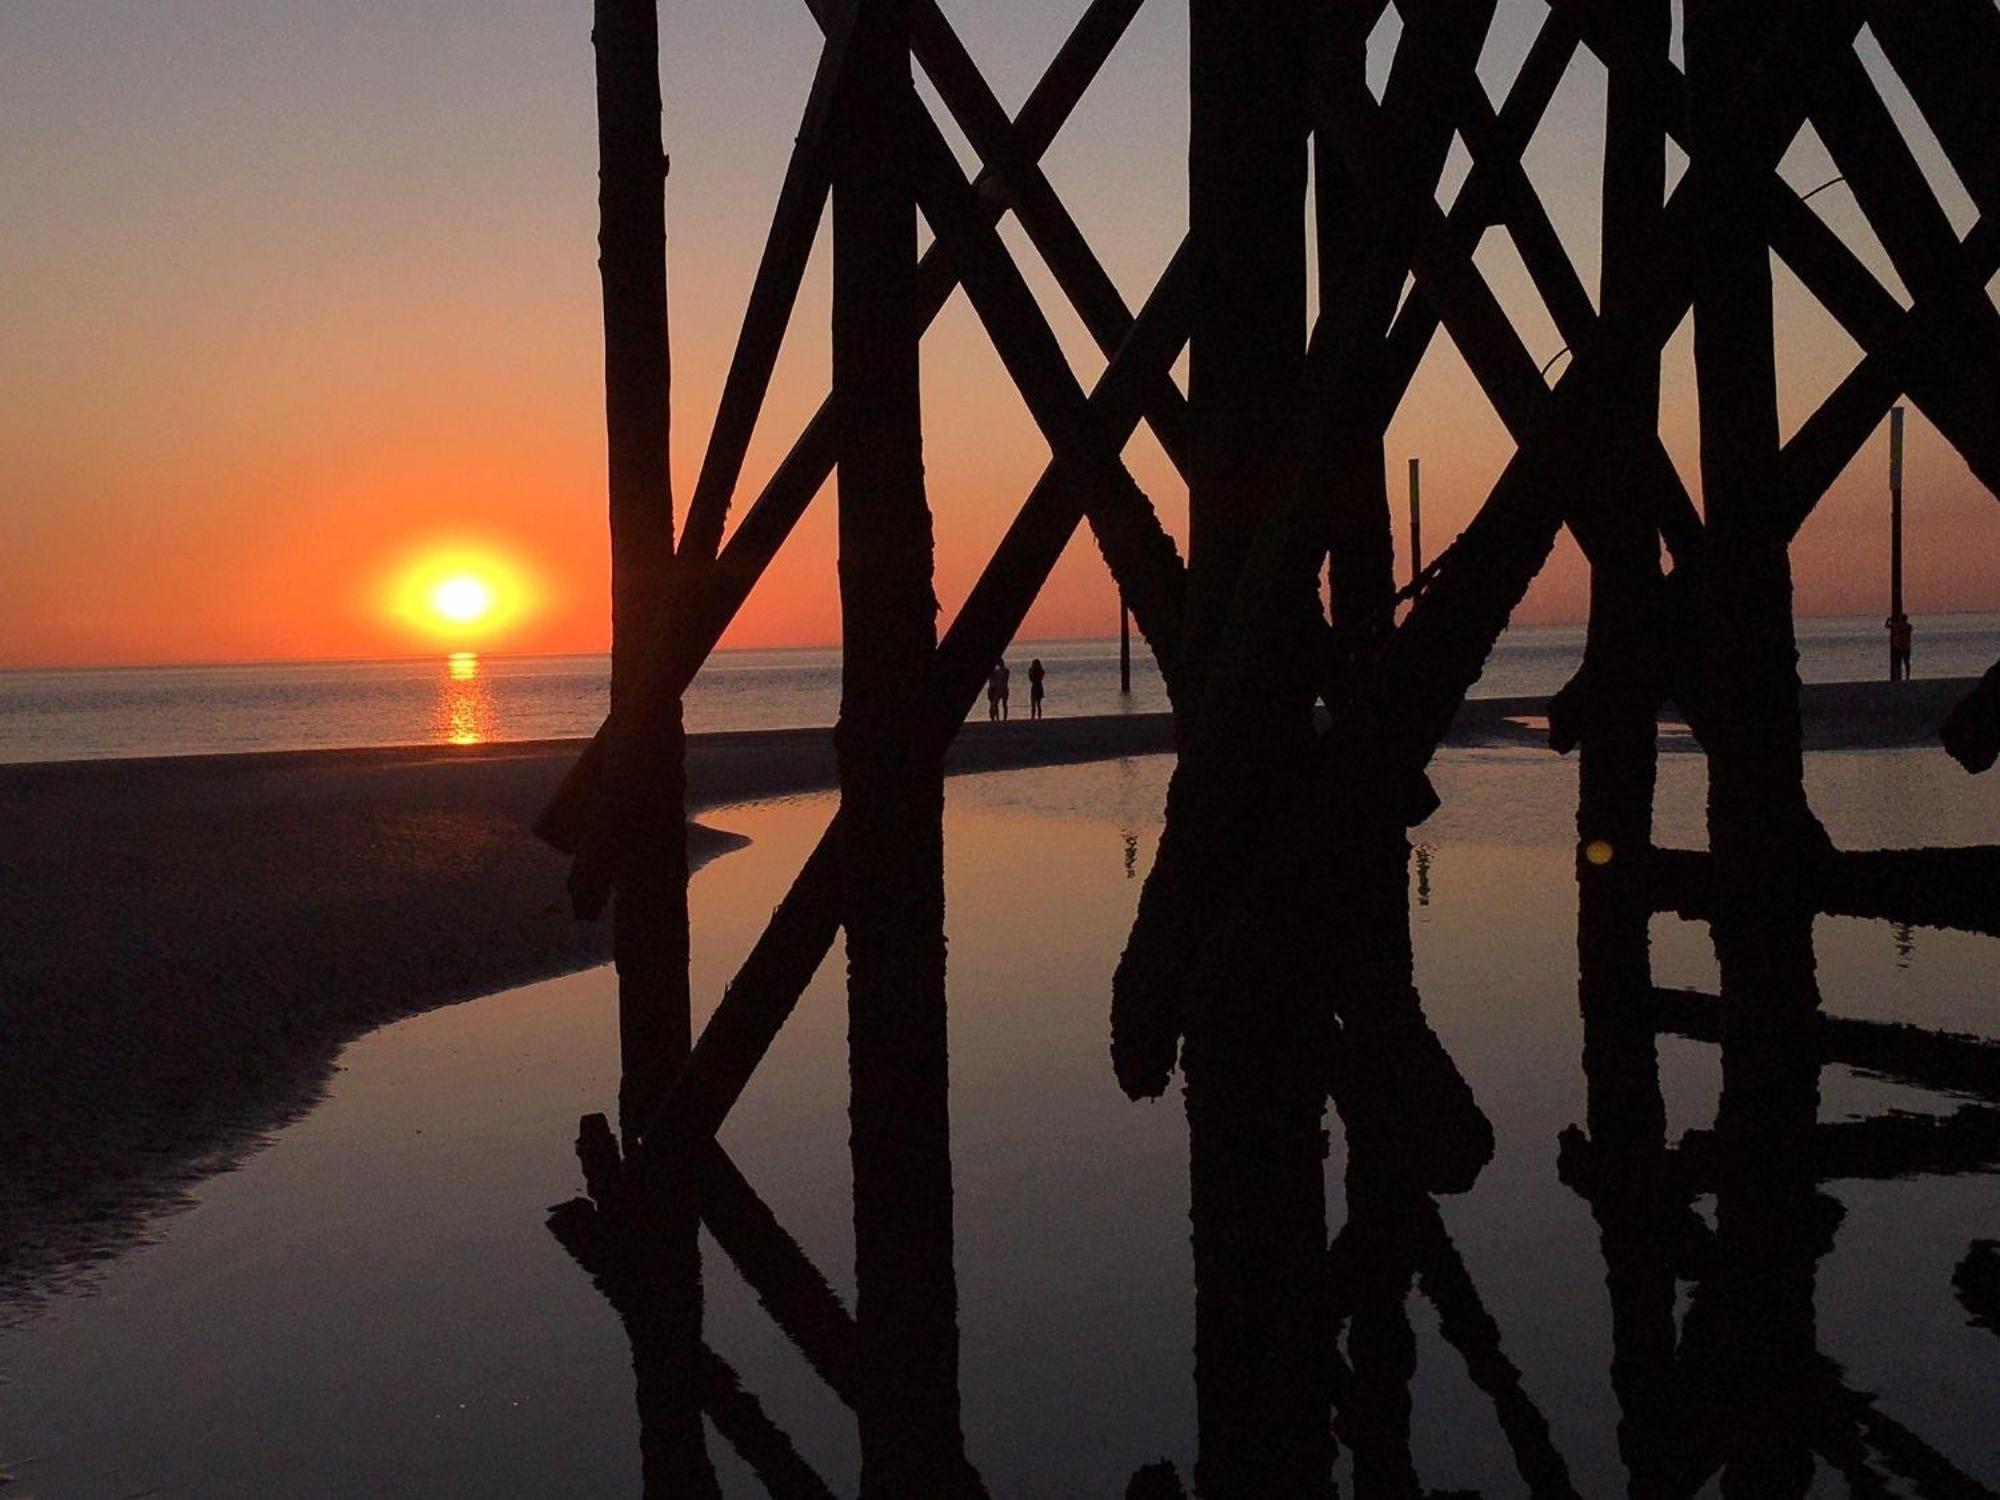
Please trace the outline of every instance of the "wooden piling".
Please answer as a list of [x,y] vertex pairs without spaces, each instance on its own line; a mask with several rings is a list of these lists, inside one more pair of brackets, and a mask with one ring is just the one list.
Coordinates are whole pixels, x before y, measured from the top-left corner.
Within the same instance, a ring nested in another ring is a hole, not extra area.
[[[603,290],[612,580],[612,700],[638,697],[645,645],[666,610],[673,558],[673,498],[668,463],[670,366],[668,349],[664,185],[667,164],[662,145],[656,0],[596,0],[594,19],[600,168],[600,266]],[[619,838],[610,858],[615,895],[614,952],[619,978],[622,1127],[629,1131],[647,1114],[686,1058],[690,1043],[684,741],[679,695],[653,702],[621,754]]]
[[1190,17],[1189,229],[1200,259],[1188,367],[1193,442],[1189,480],[1189,594],[1183,654],[1195,676],[1221,630],[1259,516],[1287,470],[1297,435],[1306,325],[1304,214],[1307,177],[1305,104],[1306,6],[1299,0],[1260,5],[1251,13],[1225,0],[1191,0]]
[[898,733],[906,705],[929,694],[936,652],[932,520],[924,489],[918,342],[917,219],[906,137],[911,90],[908,0],[857,0],[850,46],[852,78],[833,152],[833,398],[839,432],[838,533],[843,646],[841,715],[836,731],[841,797],[841,912],[846,935],[856,1280],[858,1398],[864,1497],[932,1493],[963,1464],[959,1425],[945,998],[941,750]]
[[[1579,725],[1578,871],[1586,930],[1602,940],[1579,944],[1587,992],[1644,992],[1649,984],[1644,870],[1651,843],[1657,755],[1657,711],[1663,692],[1663,673],[1656,656],[1664,600],[1659,527],[1641,492],[1606,495],[1591,570],[1589,615],[1582,672],[1592,704]],[[1633,324],[1657,275],[1651,259],[1662,253],[1660,223],[1665,197],[1666,100],[1655,64],[1666,57],[1672,23],[1668,0],[1632,0],[1611,19],[1627,60],[1611,69],[1607,89],[1600,282],[1601,317],[1615,328]],[[1644,447],[1658,430],[1660,356],[1639,352],[1619,372],[1605,414],[1619,446]]]

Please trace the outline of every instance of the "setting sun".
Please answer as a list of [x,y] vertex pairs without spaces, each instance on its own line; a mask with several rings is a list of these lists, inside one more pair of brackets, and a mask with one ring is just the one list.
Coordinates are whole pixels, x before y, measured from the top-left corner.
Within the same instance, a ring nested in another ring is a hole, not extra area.
[[455,574],[439,583],[432,592],[431,603],[438,613],[455,622],[474,622],[485,616],[493,607],[493,593],[490,587],[479,578],[464,574]]
[[419,552],[393,572],[385,592],[385,609],[414,629],[453,647],[491,643],[537,613],[541,592],[525,569],[497,549],[485,546],[447,545]]

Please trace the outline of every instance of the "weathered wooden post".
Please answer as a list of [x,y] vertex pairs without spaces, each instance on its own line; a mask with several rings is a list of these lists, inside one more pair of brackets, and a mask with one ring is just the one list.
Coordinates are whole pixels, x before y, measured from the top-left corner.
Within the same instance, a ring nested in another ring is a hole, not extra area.
[[[1718,881],[1714,934],[1726,987],[1769,1004],[1817,1004],[1810,981],[1811,909],[1801,894],[1800,865],[1824,852],[1826,840],[1805,799],[1788,528],[1781,515],[1771,256],[1759,216],[1768,180],[1742,148],[1746,117],[1776,80],[1762,64],[1776,30],[1773,14],[1732,0],[1687,0],[1685,30],[1693,161],[1711,188],[1691,253],[1696,374],[1707,540],[1694,606],[1709,769],[1708,824]],[[1734,976],[1737,963],[1754,972]]]
[[[1597,1015],[1586,1009],[1586,1029],[1635,1024],[1610,1012],[1649,992],[1647,859],[1651,848],[1661,674],[1655,662],[1663,592],[1659,527],[1641,492],[1607,497],[1596,531],[1583,671],[1589,706],[1576,728],[1579,747],[1578,872],[1582,910],[1579,945],[1585,995],[1602,999]],[[1656,278],[1665,187],[1665,138],[1668,102],[1661,82],[1672,28],[1668,0],[1638,0],[1605,15],[1627,61],[1609,71],[1602,190],[1601,309],[1612,338],[1635,324]],[[1610,451],[1639,454],[1656,439],[1660,390],[1660,355],[1650,348],[1633,352],[1605,399],[1604,440]],[[1653,1043],[1648,1027],[1642,1045],[1649,1054]],[[1596,483],[1613,477],[1600,466]]]
[[[655,0],[596,0],[594,16],[600,170],[600,269],[603,288],[612,586],[612,699],[636,696],[644,646],[666,605],[673,557],[673,502],[668,460],[670,366],[668,344],[659,38]],[[621,1128],[631,1132],[684,1061],[690,1046],[684,746],[678,697],[653,712],[615,778],[626,790],[613,858],[614,944],[620,993]]]
[[916,212],[907,152],[915,107],[909,49],[910,0],[856,0],[846,86],[833,132],[833,395],[838,435],[838,562],[843,634],[841,715],[836,735],[841,793],[841,907],[846,936],[862,1484],[863,1495],[944,1494],[963,1462],[958,1403],[945,986],[942,745],[905,731],[910,709],[932,693],[936,651],[932,521],[923,479]]
[[[1243,796],[1232,816],[1253,815],[1239,833],[1258,838],[1254,809],[1270,806],[1274,778],[1309,725],[1310,679],[1289,679],[1283,642],[1273,639],[1247,668],[1236,650],[1218,654],[1256,528],[1296,465],[1306,326],[1306,5],[1293,0],[1246,9],[1227,0],[1193,0],[1190,11],[1189,226],[1201,267],[1190,345],[1192,445],[1185,680],[1200,688],[1205,673],[1227,674],[1242,714],[1214,720],[1224,682],[1182,701],[1199,705],[1183,734],[1202,738],[1211,756],[1225,743]],[[1203,985],[1185,1051],[1196,1274],[1195,1381],[1199,1414],[1198,1493],[1222,1497],[1323,1493],[1334,1451],[1316,1297],[1288,1310],[1263,1293],[1275,1282],[1293,1279],[1324,1255],[1324,1178],[1317,1146],[1325,1102],[1325,1077],[1297,1043],[1301,988],[1310,988],[1312,968],[1288,943],[1302,928],[1291,914],[1271,913],[1270,938],[1288,955],[1238,969],[1226,959]],[[1291,612],[1318,621],[1315,573],[1311,558],[1286,583]],[[1231,810],[1214,806],[1203,819],[1211,831],[1230,825]],[[1231,957],[1256,945],[1217,940]]]
[[[1359,651],[1393,625],[1393,527],[1380,423],[1365,402],[1332,401],[1307,417],[1314,440],[1310,461],[1324,519],[1328,616],[1345,651]],[[1388,279],[1387,254],[1371,258],[1357,249],[1371,241],[1368,198],[1351,176],[1324,121],[1314,119],[1312,139],[1313,187],[1317,291],[1323,315],[1330,304],[1366,308],[1357,322],[1379,309],[1381,282]],[[1318,89],[1366,82],[1368,6],[1320,6],[1313,12],[1309,64]]]

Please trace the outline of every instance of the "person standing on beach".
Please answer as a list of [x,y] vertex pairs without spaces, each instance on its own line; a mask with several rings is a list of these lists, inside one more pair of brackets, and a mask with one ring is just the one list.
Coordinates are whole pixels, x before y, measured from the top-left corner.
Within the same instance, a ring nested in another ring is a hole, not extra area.
[[1891,681],[1906,681],[1910,679],[1913,644],[1913,628],[1908,615],[1897,613],[1884,622],[1889,630],[1891,651]]
[[1008,716],[1010,671],[1003,659],[996,662],[989,676],[988,688],[989,720],[1005,720]]
[[1040,720],[1043,716],[1043,707],[1045,671],[1040,659],[1032,659],[1028,670],[1031,698],[1031,720]]

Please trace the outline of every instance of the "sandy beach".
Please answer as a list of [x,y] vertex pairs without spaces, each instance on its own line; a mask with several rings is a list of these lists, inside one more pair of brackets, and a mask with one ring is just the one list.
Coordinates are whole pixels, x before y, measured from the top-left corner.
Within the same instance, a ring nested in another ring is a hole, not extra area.
[[[0,1301],[52,1283],[124,1245],[188,1183],[237,1159],[263,1132],[311,1105],[345,1041],[396,1017],[606,960],[609,926],[574,922],[561,902],[566,862],[528,834],[527,824],[578,752],[579,741],[0,766],[0,1133],[7,1167],[0,1181]],[[832,786],[835,767],[828,730],[693,736],[689,746],[691,812]],[[959,773],[1167,752],[1172,723],[1161,714],[968,724],[950,764]],[[1809,685],[1803,700],[1809,749],[1933,744],[1938,722],[1970,683]],[[1450,736],[1459,745],[1541,745],[1539,699],[1469,702]],[[692,846],[697,861],[731,848],[730,833],[696,823]]]

